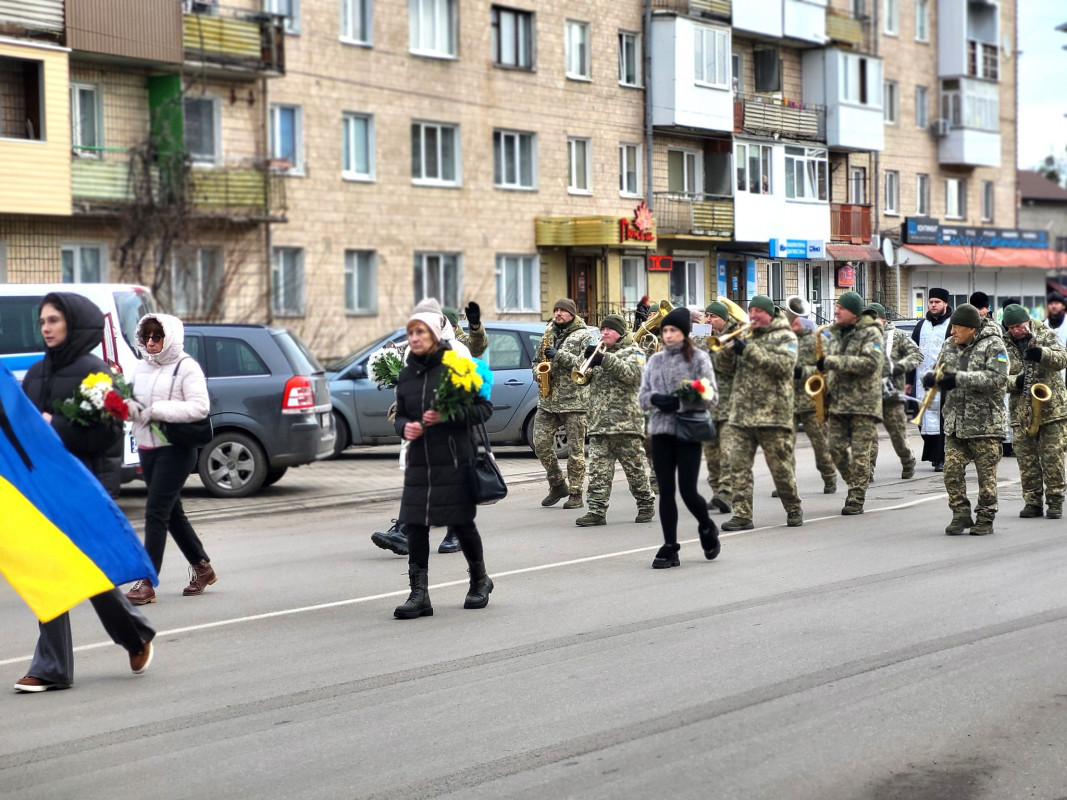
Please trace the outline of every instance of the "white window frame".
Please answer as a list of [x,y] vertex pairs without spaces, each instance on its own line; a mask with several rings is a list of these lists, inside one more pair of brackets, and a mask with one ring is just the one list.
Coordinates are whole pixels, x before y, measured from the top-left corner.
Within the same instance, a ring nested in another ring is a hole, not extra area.
[[212,135],[214,147],[214,152],[210,155],[193,152],[189,147],[187,142],[183,142],[183,146],[188,153],[194,165],[201,166],[215,166],[221,163],[222,154],[221,127],[221,103],[218,97],[210,95],[187,96],[183,100],[183,116],[186,131],[188,127],[187,104],[191,102],[200,103],[208,103],[211,107],[211,113]]
[[930,176],[927,174],[916,174],[916,214],[920,216],[930,216]]
[[647,275],[646,260],[644,256],[621,256],[620,261],[620,279],[623,302],[628,309],[634,307],[639,299],[647,293]]
[[[631,198],[642,197],[642,145],[638,143],[630,143],[622,142],[619,146],[619,170],[620,196]],[[628,184],[632,175],[633,185],[632,190]]]
[[[426,297],[437,297],[442,305],[457,308],[462,304],[458,301],[462,294],[462,258],[460,252],[420,251],[414,254],[414,265],[413,280],[416,302]],[[453,285],[451,289],[446,288],[449,282],[448,271],[454,271],[452,278]],[[430,275],[433,271],[437,275]]]
[[[620,30],[618,34],[619,60],[619,85],[630,88],[640,88],[642,84],[642,43],[641,34],[629,31]],[[633,77],[629,79],[631,72]]]
[[573,80],[588,81],[592,79],[591,62],[591,28],[590,23],[576,20],[565,20],[565,60],[566,78]]
[[988,180],[984,180],[981,185],[981,204],[982,222],[993,222],[995,213],[995,182]]
[[959,178],[945,178],[945,219],[966,219],[966,180]]
[[[694,81],[698,85],[727,89],[731,84],[730,72],[732,56],[730,34],[728,30],[701,25],[694,25]],[[711,57],[710,63],[708,58],[709,50]]]
[[[772,146],[753,143],[736,143],[734,152],[735,174],[735,188],[737,192],[765,195],[772,195],[774,191],[773,167],[774,159]],[[755,172],[756,183],[760,190],[754,192],[751,187],[754,171],[752,167],[752,161],[753,149],[756,153],[756,164],[758,168]],[[762,188],[764,177],[767,184],[766,189]]]
[[867,171],[866,167],[858,166],[851,166],[849,169],[849,184],[848,195],[850,204],[865,205],[867,201]]
[[917,128],[925,130],[929,125],[929,92],[928,87],[917,85],[915,88],[915,123]]
[[[362,181],[374,181],[376,177],[375,140],[374,119],[373,115],[354,112],[343,112],[342,117],[342,176],[345,180]],[[356,140],[355,134],[357,123],[365,123],[366,129],[365,139],[366,145],[366,171],[355,168]]]
[[491,8],[492,58],[495,66],[524,70],[533,70],[535,66],[535,44],[536,20],[534,11],[506,7],[495,3]]
[[[66,281],[65,276],[61,275],[61,282],[66,283],[107,283],[109,279],[109,258],[107,245],[93,242],[72,242],[61,244],[61,264],[62,262],[62,254],[72,252],[72,280]],[[98,280],[85,280],[83,262],[83,255],[84,251],[97,251],[99,259],[99,275]]]
[[[412,183],[418,185],[449,187],[457,187],[461,185],[461,155],[460,126],[455,124],[424,121],[417,121],[412,122],[412,145],[420,148],[418,155],[421,174],[415,174],[415,153],[412,154]],[[427,133],[430,129],[436,131],[435,157],[438,165],[437,175],[428,175],[426,154],[428,146]],[[445,165],[448,160],[444,158],[447,149],[442,135],[443,131],[451,131],[452,147],[451,159],[454,166],[454,175],[450,177],[445,176]],[[418,142],[414,142],[416,127],[418,131]]]
[[675,257],[673,263],[670,278],[674,278],[674,273],[679,270],[684,270],[684,297],[679,297],[673,294],[673,285],[669,278],[669,287],[671,294],[672,302],[679,301],[674,305],[695,306],[704,306],[704,264],[701,259],[681,257]]
[[[271,301],[273,313],[278,316],[304,316],[306,304],[306,277],[304,248],[299,247],[277,246],[273,248],[271,267]],[[288,296],[287,284],[290,280],[296,283],[293,296]],[[292,270],[293,274],[288,277],[282,273]]]
[[683,188],[682,193],[689,199],[696,197],[702,198],[703,192],[702,154],[698,151],[679,148],[668,148],[668,187],[670,180],[670,170],[671,154],[676,153],[680,154],[682,169],[682,177]]
[[[98,85],[76,82],[71,82],[70,89],[71,145],[75,156],[82,158],[100,159],[102,154],[99,150],[84,148],[100,148],[103,144],[103,132],[102,128],[103,116],[101,112],[101,94]],[[82,117],[83,100],[81,95],[83,92],[92,93],[92,114],[95,131],[95,142],[88,144],[84,143],[81,123]]]
[[899,34],[899,0],[883,0],[882,14],[883,22],[883,33],[886,35],[895,36]]
[[[304,168],[302,118],[302,107],[294,104],[272,103],[270,107],[270,152],[272,159],[283,161],[288,160],[291,165],[286,171],[289,175],[304,175]],[[293,140],[292,144],[293,156],[290,160],[284,154],[282,144],[280,140],[280,123],[283,112],[291,112],[293,116]]]
[[269,13],[285,17],[284,30],[287,34],[300,34],[300,0],[264,0],[264,10]]
[[883,86],[883,115],[885,124],[897,125],[899,121],[899,84],[895,81],[889,80],[885,80]]
[[340,10],[341,14],[340,27],[340,41],[344,43],[368,46],[373,44],[373,0],[340,0]]
[[[215,246],[205,247],[194,246],[177,248],[173,254],[171,265],[170,286],[170,312],[179,315],[204,316],[210,312],[215,303],[215,296],[221,292],[224,284],[225,262],[223,248]],[[192,267],[194,273],[189,275],[193,285],[190,290],[180,291],[179,282],[187,265]],[[213,269],[218,271],[213,280],[205,273]],[[190,297],[194,300],[192,306],[181,302]],[[209,256],[214,259],[214,263],[204,263]]]
[[430,57],[443,58],[456,58],[458,54],[458,31],[457,4],[456,0],[408,0],[409,10],[409,49],[413,54]]
[[[496,254],[496,301],[498,310],[502,312],[536,312],[540,310],[540,269],[538,254]],[[515,292],[508,291],[513,284]]]
[[[377,252],[373,250],[346,249],[344,271],[344,292],[345,312],[349,315],[376,315],[378,311],[378,297]],[[365,273],[366,297],[359,290],[361,272]]]
[[840,72],[840,93],[842,102],[865,108],[877,109],[882,108],[883,95],[882,60],[861,54],[841,52],[842,62]]
[[7,272],[7,263],[6,250],[7,246],[5,241],[0,241],[0,283],[6,283],[8,279]]
[[915,38],[916,42],[929,43],[929,0],[915,0]]
[[[829,195],[829,174],[828,149],[820,148],[786,145],[785,150],[785,192],[787,200],[793,202],[827,203]],[[794,187],[790,188],[790,176]],[[796,193],[799,185],[801,193]]]
[[[568,192],[574,194],[591,195],[593,191],[592,174],[592,139],[585,137],[568,137],[567,142],[568,164]],[[584,152],[585,167],[583,171],[579,169],[578,157],[579,151]]]
[[898,171],[886,170],[884,178],[884,214],[895,216],[900,214],[900,177]]
[[[496,129],[493,134],[494,186],[500,189],[526,191],[536,190],[538,177],[537,166],[537,136],[534,132]],[[527,142],[530,162],[527,166],[528,170],[524,170],[523,159],[523,142]],[[523,176],[528,171],[529,181],[525,180]]]

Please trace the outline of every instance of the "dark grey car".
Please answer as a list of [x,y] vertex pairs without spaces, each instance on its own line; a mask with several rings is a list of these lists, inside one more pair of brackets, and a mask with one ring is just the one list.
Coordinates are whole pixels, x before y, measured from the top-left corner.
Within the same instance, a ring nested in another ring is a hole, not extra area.
[[296,335],[286,330],[259,325],[229,324],[186,324],[185,350],[204,368],[210,399],[214,439],[201,450],[197,470],[207,490],[217,496],[241,498],[279,480],[290,467],[310,463],[332,455],[335,437],[328,382],[323,368]]

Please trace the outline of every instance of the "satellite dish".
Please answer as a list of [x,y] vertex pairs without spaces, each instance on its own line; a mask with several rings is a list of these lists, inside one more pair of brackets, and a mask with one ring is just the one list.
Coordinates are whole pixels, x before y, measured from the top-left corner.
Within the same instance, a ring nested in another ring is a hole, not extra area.
[[896,261],[895,257],[895,253],[892,241],[888,238],[884,238],[882,241],[881,250],[887,266],[894,266]]

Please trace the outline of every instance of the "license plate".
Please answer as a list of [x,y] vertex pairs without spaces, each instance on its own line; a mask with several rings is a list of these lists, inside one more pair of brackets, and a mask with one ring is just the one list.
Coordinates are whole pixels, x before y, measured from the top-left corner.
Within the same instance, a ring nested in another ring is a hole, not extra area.
[[325,429],[329,428],[330,419],[330,415],[325,413],[320,415],[320,424],[321,428]]
[[138,451],[136,443],[135,436],[131,433],[129,436],[129,454],[136,454]]

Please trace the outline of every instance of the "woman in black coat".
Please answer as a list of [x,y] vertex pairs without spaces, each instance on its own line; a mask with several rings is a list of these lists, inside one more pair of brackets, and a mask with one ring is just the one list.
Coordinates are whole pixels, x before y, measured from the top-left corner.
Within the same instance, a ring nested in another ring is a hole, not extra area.
[[441,377],[448,369],[441,361],[450,344],[439,339],[439,329],[430,314],[416,313],[407,324],[409,355],[396,387],[397,412],[394,424],[398,435],[410,442],[405,470],[399,522],[403,524],[408,539],[410,595],[407,601],[395,609],[394,616],[403,619],[433,615],[428,589],[429,527],[434,526],[452,526],[469,565],[470,587],[463,606],[468,609],[485,608],[494,584],[486,573],[481,539],[475,524],[476,507],[469,483],[469,466],[475,455],[469,426],[487,420],[493,411],[491,403],[479,397],[455,419],[446,420],[432,407]]

